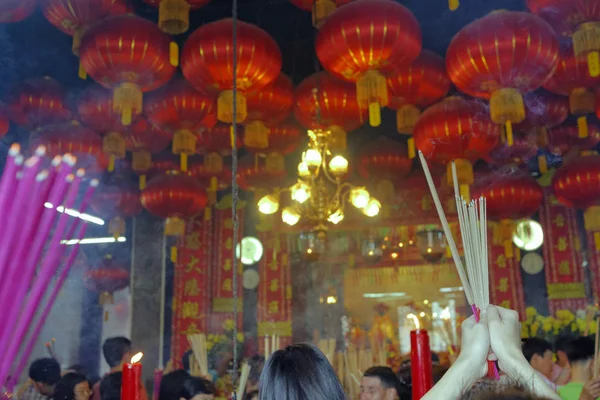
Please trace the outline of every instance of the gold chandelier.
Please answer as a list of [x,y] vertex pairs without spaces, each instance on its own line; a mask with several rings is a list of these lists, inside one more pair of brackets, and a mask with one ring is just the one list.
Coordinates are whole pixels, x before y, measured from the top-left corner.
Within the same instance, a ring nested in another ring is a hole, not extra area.
[[262,197],[258,203],[258,208],[261,213],[269,215],[275,213],[279,210],[280,196],[284,193],[289,193],[294,205],[285,207],[281,212],[282,221],[289,225],[295,225],[302,219],[309,219],[314,225],[314,231],[323,236],[327,232],[328,223],[337,224],[345,218],[345,206],[348,201],[368,217],[374,217],[378,215],[382,205],[376,198],[372,197],[364,187],[355,186],[343,180],[348,171],[348,160],[340,155],[336,155],[332,152],[332,148],[336,148],[337,139],[331,130],[308,130],[309,142],[308,148],[302,155],[302,160],[298,166],[298,178],[297,183],[290,187],[275,191]]

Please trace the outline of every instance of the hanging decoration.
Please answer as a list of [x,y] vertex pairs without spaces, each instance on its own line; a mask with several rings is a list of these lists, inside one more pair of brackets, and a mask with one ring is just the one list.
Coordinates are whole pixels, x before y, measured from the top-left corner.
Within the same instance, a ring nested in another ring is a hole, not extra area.
[[35,10],[37,1],[35,0],[3,0],[0,4],[0,24],[21,22],[31,16]]
[[126,219],[131,218],[139,214],[142,210],[142,206],[140,200],[140,191],[134,187],[125,179],[121,178],[113,179],[109,184],[104,184],[96,192],[90,203],[91,208],[101,216],[110,218],[108,225],[108,231],[116,240],[125,234],[126,230]]
[[[219,120],[228,124],[245,122],[247,115],[246,93],[256,91],[265,87],[276,79],[280,71],[282,63],[281,54],[276,43],[266,32],[254,25],[238,21],[236,25],[237,33],[237,47],[239,51],[237,55],[237,71],[232,70],[233,32],[231,19],[225,19],[205,24],[191,34],[187,40],[182,51],[181,66],[183,75],[197,90],[218,92],[217,107],[217,115]],[[236,105],[237,115],[233,116],[233,86],[232,77],[236,78]]]
[[[494,149],[490,151],[490,162],[492,166],[497,167],[515,166],[519,168],[527,168],[526,164],[528,160],[536,156],[538,150],[538,146],[534,136],[525,134],[515,134],[513,146],[509,146],[504,142],[500,142]],[[546,172],[541,170],[540,172]]]
[[[412,64],[396,70],[388,77],[387,81],[390,91],[389,107],[397,110],[396,116],[397,128],[398,133],[411,135],[415,124],[419,117],[422,109],[431,105],[447,95],[452,84],[446,72],[444,59],[431,51],[423,50],[419,56]],[[414,139],[409,135],[408,144],[408,154],[411,159],[415,157]]]
[[579,138],[579,128],[577,124],[573,123],[565,123],[565,124],[552,128],[548,130],[548,145],[547,149],[553,154],[560,156],[566,156],[571,149],[578,150],[584,150],[593,149],[600,141],[600,129],[597,124],[588,124],[588,136],[585,138]]
[[327,17],[333,13],[337,8],[353,0],[290,0],[292,4],[303,10],[311,12],[313,24],[316,28],[320,28]]
[[[380,108],[388,105],[389,99],[386,78],[396,68],[411,64],[418,56],[421,51],[421,31],[417,20],[409,10],[399,3],[391,0],[355,0],[341,8],[327,19],[318,32],[315,45],[318,58],[326,70],[342,79],[356,83],[357,100],[361,108],[369,108],[369,119],[371,126],[379,126],[381,122]],[[363,54],[359,58],[354,54]]]
[[[83,280],[86,287],[90,290],[99,293],[99,304],[104,305],[114,304],[113,293],[128,287],[130,282],[130,274],[125,264],[114,259],[111,255],[107,255],[100,264],[94,267],[85,273]],[[105,313],[105,320],[107,320],[107,313]]]
[[489,153],[498,143],[500,138],[500,128],[492,123],[490,119],[487,106],[478,100],[467,100],[455,96],[446,98],[445,100],[426,109],[417,122],[413,131],[416,147],[428,158],[437,163],[447,166],[448,170],[446,174],[450,188],[453,184],[451,169],[453,159],[457,166],[459,183],[462,197],[470,200],[469,187],[474,181],[472,162],[480,158],[488,159]]
[[148,20],[134,15],[124,15],[108,18],[94,24],[87,29],[82,37],[80,48],[80,62],[91,78],[103,86],[113,90],[113,108],[121,117],[123,125],[130,125],[136,115],[142,113],[143,93],[157,89],[167,83],[173,75],[178,64],[178,58],[170,52],[170,38]]
[[147,3],[159,9],[158,25],[163,32],[172,35],[178,35],[186,32],[189,28],[189,17],[190,11],[198,9],[208,4],[212,0],[143,0]]
[[[252,153],[268,154],[274,152],[278,153],[282,155],[287,155],[297,150],[303,133],[295,122],[289,121],[290,122],[285,122],[269,128],[269,142],[268,147],[262,149],[258,149],[246,146],[246,149]],[[245,131],[247,133],[247,127]]]
[[551,26],[541,18],[525,12],[495,11],[463,27],[452,39],[446,54],[446,63],[448,74],[459,90],[471,96],[485,99],[490,101],[491,120],[497,124],[505,125],[507,145],[513,145],[513,134],[512,125],[522,122],[525,118],[525,109],[522,95],[535,90],[542,86],[551,76],[558,62],[558,42]]

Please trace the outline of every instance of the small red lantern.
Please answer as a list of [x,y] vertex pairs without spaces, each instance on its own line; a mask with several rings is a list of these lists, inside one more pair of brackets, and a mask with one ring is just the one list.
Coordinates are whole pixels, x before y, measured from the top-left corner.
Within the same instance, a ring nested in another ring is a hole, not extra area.
[[447,166],[447,177],[449,184],[453,185],[451,166],[452,160],[456,163],[460,188],[462,195],[465,199],[469,199],[469,187],[473,182],[473,175],[472,162],[480,158],[487,159],[491,150],[498,144],[500,136],[500,128],[491,122],[487,107],[483,102],[475,100],[468,100],[458,97],[449,97],[443,101],[428,108],[421,115],[415,126],[413,133],[416,147],[433,161]]
[[125,219],[133,217],[139,214],[142,210],[142,206],[140,200],[140,191],[123,180],[99,187],[95,193],[90,205],[92,209],[104,217],[111,217],[108,226],[108,231],[117,239],[125,233],[126,227]]
[[36,4],[36,0],[3,0],[0,4],[0,23],[4,24],[7,23],[13,23],[22,21],[32,15],[35,10]]
[[491,164],[498,167],[513,165],[518,166],[524,166],[528,160],[536,156],[538,148],[534,135],[528,135],[516,134],[514,138],[514,142],[513,146],[509,146],[505,143],[499,143],[490,153]]
[[81,65],[93,79],[105,87],[113,89],[113,109],[121,115],[123,125],[129,125],[137,114],[142,113],[142,101],[143,93],[157,89],[167,83],[174,74],[179,61],[170,52],[170,38],[151,22],[143,18],[131,14],[109,18],[94,24],[87,29],[82,38],[80,48],[80,55]]
[[84,278],[84,285],[90,290],[99,293],[99,302],[101,305],[114,304],[113,293],[119,291],[128,287],[130,283],[130,274],[125,264],[114,260],[111,256],[106,256],[99,265],[85,273]]
[[[390,104],[391,108],[397,109],[397,127],[398,133],[411,134],[422,109],[431,105],[447,95],[451,86],[451,82],[447,74],[443,58],[434,53],[424,49],[415,62],[408,66],[395,70],[387,80],[391,95]],[[408,142],[408,148],[410,159],[415,157],[414,141],[411,136]]]
[[312,12],[313,27],[320,28],[327,17],[333,13],[337,8],[353,0],[290,0],[292,4],[303,10]]
[[283,155],[287,155],[295,151],[299,145],[302,134],[301,130],[299,129],[297,125],[291,122],[285,122],[273,127],[269,128],[269,143],[267,148],[263,149],[258,149],[246,146],[249,151],[253,153],[258,153],[267,154],[272,152],[276,152]]
[[472,96],[490,100],[491,119],[495,124],[505,124],[507,143],[512,146],[512,125],[522,122],[525,118],[525,109],[522,95],[535,90],[542,86],[553,73],[558,61],[558,42],[551,26],[541,18],[526,12],[496,11],[471,23],[460,30],[452,39],[446,55],[446,65],[449,76],[460,91]]
[[356,82],[357,98],[361,108],[369,108],[369,119],[372,126],[378,126],[381,122],[380,108],[388,105],[388,89],[386,79],[393,68],[411,64],[418,56],[421,51],[421,31],[418,21],[408,9],[396,1],[388,0],[355,0],[336,11],[324,22],[317,36],[315,45],[318,58],[325,69],[338,77],[351,82]]
[[600,76],[593,78],[589,76],[588,71],[587,59],[583,57],[576,57],[571,46],[563,46],[560,53],[559,63],[552,77],[544,84],[544,88],[552,92],[569,97],[569,106],[571,114],[577,116],[578,127],[579,131],[579,137],[584,138],[588,136],[587,115],[595,112],[595,97],[594,88],[600,84]]
[[[253,91],[257,91],[274,81],[277,77],[280,71],[282,63],[281,54],[276,43],[266,32],[254,25],[239,21],[237,23],[237,48],[233,44],[232,19],[225,19],[203,25],[189,36],[182,51],[181,65],[183,74],[188,81],[196,88],[203,91],[211,91],[218,92],[217,115],[219,120],[226,123],[240,123],[245,121],[247,114],[246,94]],[[234,74],[237,83],[236,104],[236,116],[233,115],[233,90],[232,78]],[[234,48],[239,49],[237,57],[237,71],[233,72],[231,64]]]
[[72,113],[66,105],[66,95],[62,86],[56,81],[49,77],[33,78],[26,81],[15,91],[11,94],[7,103],[9,118],[17,125],[28,130],[34,130],[47,125],[69,121],[72,117]]
[[159,17],[158,24],[161,30],[171,35],[178,35],[186,32],[189,28],[189,11],[198,9],[208,4],[212,0],[143,0],[147,3],[159,9]]

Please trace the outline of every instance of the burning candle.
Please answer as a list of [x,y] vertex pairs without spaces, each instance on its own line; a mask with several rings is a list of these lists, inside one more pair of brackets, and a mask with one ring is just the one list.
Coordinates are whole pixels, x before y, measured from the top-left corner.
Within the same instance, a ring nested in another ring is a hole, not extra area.
[[420,400],[433,386],[432,377],[432,359],[428,333],[425,329],[420,329],[420,324],[417,316],[411,313],[406,317],[413,319],[416,329],[410,332],[411,350],[411,368],[412,390],[412,400]]
[[130,363],[125,363],[123,366],[122,377],[121,400],[140,400],[140,386],[142,369],[142,365],[140,362],[143,356],[143,353],[139,352],[132,357]]

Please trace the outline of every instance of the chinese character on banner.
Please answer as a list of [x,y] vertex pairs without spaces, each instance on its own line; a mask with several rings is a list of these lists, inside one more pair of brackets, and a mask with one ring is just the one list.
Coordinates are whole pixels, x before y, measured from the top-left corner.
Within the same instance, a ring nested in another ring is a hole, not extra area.
[[197,279],[191,279],[185,282],[184,293],[187,296],[197,296],[200,292],[200,288],[199,288]]
[[189,249],[190,250],[198,250],[200,247],[200,232],[198,231],[193,231],[185,236],[185,248]]
[[271,292],[275,292],[279,290],[279,281],[278,279],[274,279],[270,281],[269,285],[269,289]]
[[500,268],[506,268],[506,258],[504,254],[500,254],[496,259],[496,265]]
[[200,272],[202,271],[199,264],[200,264],[200,260],[196,257],[195,256],[191,256],[188,262],[185,267],[185,272],[187,273],[196,272]]
[[503,308],[511,309],[511,304],[510,300],[505,300],[501,302],[499,306]]
[[224,272],[225,271],[231,271],[232,267],[232,261],[229,257],[228,259],[226,259],[223,265]]
[[275,314],[279,313],[279,302],[277,301],[272,301],[268,303],[268,313],[271,314]]
[[222,286],[222,290],[226,292],[231,292],[232,290],[232,279],[228,278],[227,278],[223,281]]
[[499,280],[498,289],[500,292],[504,293],[508,291],[508,278],[502,278]]
[[569,261],[565,260],[565,261],[560,261],[558,271],[559,269],[559,274],[564,275],[570,275],[571,272],[570,265]]
[[557,247],[558,251],[562,252],[566,251],[568,246],[566,237],[560,237],[558,240]]
[[554,222],[555,226],[559,228],[563,228],[565,224],[565,220],[563,215],[561,213],[554,218]]
[[199,317],[199,304],[196,302],[184,302],[182,308],[182,318],[187,319],[195,319]]

